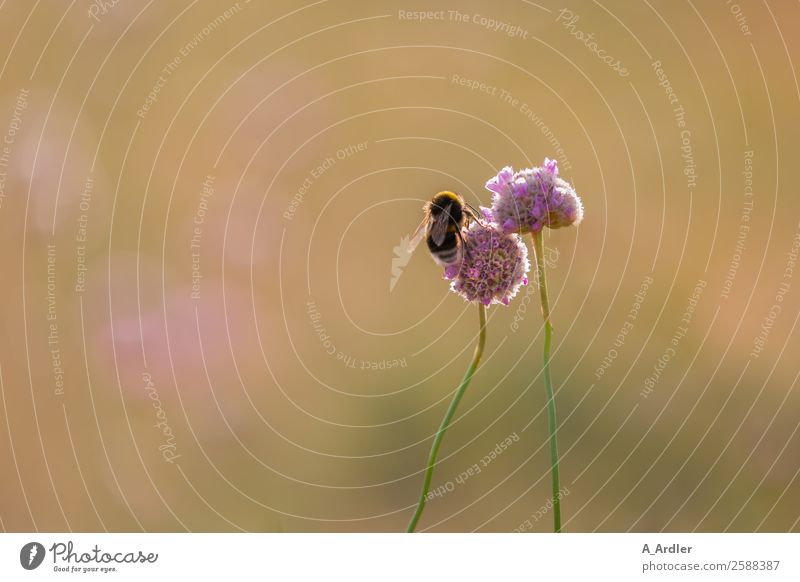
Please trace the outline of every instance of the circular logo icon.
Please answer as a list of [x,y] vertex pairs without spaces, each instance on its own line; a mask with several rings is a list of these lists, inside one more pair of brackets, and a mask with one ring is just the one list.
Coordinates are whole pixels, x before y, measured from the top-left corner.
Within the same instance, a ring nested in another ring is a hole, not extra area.
[[44,546],[37,542],[29,542],[23,546],[20,552],[20,562],[23,568],[27,570],[33,570],[40,566],[44,559],[46,554]]

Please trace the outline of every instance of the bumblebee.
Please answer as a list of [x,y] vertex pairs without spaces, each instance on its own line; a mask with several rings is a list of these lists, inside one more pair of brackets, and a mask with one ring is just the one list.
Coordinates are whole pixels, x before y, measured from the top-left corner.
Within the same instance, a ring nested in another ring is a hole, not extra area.
[[424,206],[425,217],[410,241],[408,247],[408,252],[412,253],[424,237],[432,257],[437,264],[444,267],[459,263],[463,255],[465,245],[463,241],[462,230],[468,228],[471,220],[483,223],[477,211],[473,208],[459,195],[450,191],[441,191]]

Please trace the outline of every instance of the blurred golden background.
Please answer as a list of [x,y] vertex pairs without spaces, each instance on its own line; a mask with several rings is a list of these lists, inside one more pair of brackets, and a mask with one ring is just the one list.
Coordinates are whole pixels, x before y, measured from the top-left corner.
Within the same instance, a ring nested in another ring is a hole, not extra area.
[[[790,29],[800,16],[797,3],[766,2],[510,2],[330,1],[33,2],[9,0],[0,4],[0,236],[3,242],[0,374],[0,528],[6,531],[403,531],[416,503],[432,437],[469,360],[476,330],[474,308],[453,294],[423,247],[392,277],[396,246],[420,224],[422,203],[439,190],[454,189],[475,206],[491,201],[483,184],[503,166],[529,167],[551,156],[583,199],[586,216],[581,226],[546,233],[555,338],[553,368],[559,414],[564,531],[787,531],[800,529],[798,335],[800,218],[798,44]],[[432,487],[445,493],[429,502],[418,529],[430,531],[548,531],[549,464],[541,360],[542,325],[533,281],[510,305],[489,308],[487,352],[445,439]],[[509,437],[512,443],[484,464],[480,461]],[[477,463],[481,473],[456,480]]]

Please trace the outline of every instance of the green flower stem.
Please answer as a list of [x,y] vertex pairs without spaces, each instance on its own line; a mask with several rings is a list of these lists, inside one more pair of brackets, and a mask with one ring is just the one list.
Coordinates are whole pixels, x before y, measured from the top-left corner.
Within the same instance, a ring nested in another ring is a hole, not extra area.
[[432,478],[432,474],[443,438],[450,424],[458,406],[479,364],[484,349],[486,338],[486,325],[485,306],[479,303],[479,322],[480,328],[478,340],[472,361],[463,378],[444,417],[436,435],[429,455],[423,487],[416,510],[407,528],[409,534],[414,531],[424,509]]
[[550,370],[550,354],[552,335],[552,327],[550,319],[550,311],[547,290],[543,249],[542,231],[532,233],[540,292],[542,314],[545,325],[545,330],[543,356],[543,363],[545,387],[547,400],[547,416],[550,448],[554,523],[554,532],[561,532],[560,490],[559,477],[559,467],[557,443],[557,429],[555,403]]

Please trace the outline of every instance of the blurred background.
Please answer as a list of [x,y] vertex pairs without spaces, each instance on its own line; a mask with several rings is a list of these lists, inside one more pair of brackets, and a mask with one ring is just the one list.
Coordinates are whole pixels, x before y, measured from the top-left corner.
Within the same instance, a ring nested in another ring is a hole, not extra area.
[[[0,5],[0,230],[3,281],[0,293],[0,528],[6,531],[403,531],[416,503],[432,438],[471,356],[477,328],[475,309],[453,294],[423,247],[409,259],[398,249],[422,220],[421,205],[440,189],[458,190],[474,207],[491,201],[483,184],[505,165],[530,168],[550,156],[583,199],[586,217],[580,226],[545,233],[555,336],[553,367],[558,412],[565,531],[800,531],[799,338],[800,249],[798,40],[789,34],[800,8],[789,2],[553,2],[387,2],[323,1],[35,2],[8,0]],[[551,531],[549,459],[541,366],[542,326],[534,280],[507,306],[490,307],[486,355],[444,441],[421,531]]]

